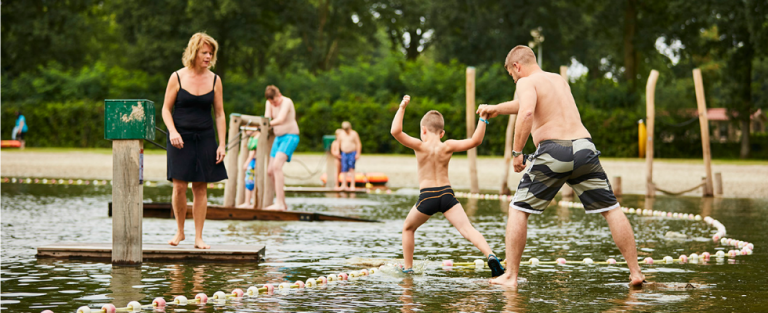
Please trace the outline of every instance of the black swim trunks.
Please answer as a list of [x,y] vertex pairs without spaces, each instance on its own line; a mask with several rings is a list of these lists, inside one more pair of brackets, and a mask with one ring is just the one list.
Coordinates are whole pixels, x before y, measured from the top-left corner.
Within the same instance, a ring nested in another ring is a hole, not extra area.
[[438,212],[444,213],[460,202],[455,197],[452,188],[448,186],[425,188],[420,190],[419,201],[416,206],[417,210],[422,213],[430,216]]

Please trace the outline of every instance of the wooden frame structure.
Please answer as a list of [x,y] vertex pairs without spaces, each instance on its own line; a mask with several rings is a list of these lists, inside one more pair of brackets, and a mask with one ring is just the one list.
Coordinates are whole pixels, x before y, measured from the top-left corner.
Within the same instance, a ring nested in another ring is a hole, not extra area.
[[239,134],[241,142],[233,147],[228,151],[224,161],[229,179],[225,182],[224,202],[223,207],[233,207],[244,200],[244,173],[239,166],[244,163],[246,156],[247,139],[244,133],[239,132],[241,126],[259,127],[260,133],[256,153],[256,171],[254,196],[254,209],[261,209],[272,204],[275,194],[274,183],[266,176],[270,150],[275,138],[269,118],[234,113],[230,115],[229,132],[229,141],[233,141]]
[[[702,184],[703,188],[702,197],[713,197],[714,193],[713,178],[711,166],[711,155],[709,133],[709,126],[702,78],[700,69],[696,68],[692,72],[694,83],[697,105],[698,116],[700,124],[703,158],[705,170],[705,176]],[[655,120],[655,88],[659,74],[657,70],[652,70],[649,76],[646,87],[646,171],[646,197],[649,198],[655,197],[655,192],[660,189],[656,187],[653,181],[654,134]],[[718,190],[721,194],[722,187],[721,178],[719,175],[719,183]]]

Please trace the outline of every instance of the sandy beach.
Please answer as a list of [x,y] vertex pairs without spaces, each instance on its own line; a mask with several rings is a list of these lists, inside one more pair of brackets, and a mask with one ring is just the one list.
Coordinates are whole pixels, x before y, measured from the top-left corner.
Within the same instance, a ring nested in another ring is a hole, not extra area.
[[[112,156],[108,149],[82,150],[69,151],[57,149],[45,149],[21,151],[3,149],[1,156],[1,172],[3,177],[77,178],[88,179],[112,179]],[[747,162],[715,161],[712,167],[713,172],[723,173],[724,197],[751,198],[763,198],[768,196],[768,162],[751,161]],[[356,164],[359,172],[382,172],[389,176],[389,188],[418,188],[416,158],[411,155],[363,155]],[[654,164],[654,180],[659,187],[671,191],[683,190],[699,184],[704,174],[704,164],[695,160],[657,160]],[[645,194],[645,163],[643,159],[619,159],[603,158],[602,164],[609,177],[621,176],[623,192],[627,194]],[[324,155],[296,153],[294,161],[285,165],[286,183],[290,185],[321,186],[320,174],[324,172]],[[499,190],[504,166],[503,157],[479,157],[477,163],[480,189],[491,191]],[[144,156],[145,180],[166,181],[166,155],[158,152],[150,152]],[[464,156],[458,155],[451,160],[449,171],[450,179],[455,189],[469,189],[468,159]],[[509,188],[515,188],[523,174],[511,173],[508,178]],[[307,178],[309,172],[300,162],[313,171],[319,170],[319,174]],[[684,195],[701,195],[701,188]]]

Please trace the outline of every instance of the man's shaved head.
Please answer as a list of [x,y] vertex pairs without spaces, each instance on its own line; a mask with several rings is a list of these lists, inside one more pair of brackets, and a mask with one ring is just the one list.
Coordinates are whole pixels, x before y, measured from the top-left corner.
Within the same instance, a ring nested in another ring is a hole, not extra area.
[[508,54],[505,61],[505,68],[510,69],[514,63],[518,63],[522,65],[527,65],[536,64],[536,58],[535,54],[532,49],[527,46],[522,45],[518,45],[511,50]]

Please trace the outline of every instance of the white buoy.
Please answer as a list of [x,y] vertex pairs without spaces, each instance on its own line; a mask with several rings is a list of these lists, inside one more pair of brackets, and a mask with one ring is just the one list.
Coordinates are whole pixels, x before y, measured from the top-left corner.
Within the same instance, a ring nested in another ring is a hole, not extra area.
[[258,296],[259,292],[259,291],[258,287],[254,286],[250,286],[246,291],[246,294],[249,296]]
[[279,285],[278,289],[289,289],[291,288],[291,284],[289,283],[284,282]]
[[175,297],[173,303],[179,305],[187,305],[188,301],[188,300],[185,296],[181,295]]
[[222,291],[218,291],[214,293],[212,297],[214,299],[226,299],[226,294]]
[[723,258],[725,256],[725,252],[722,250],[720,250],[716,252],[715,255],[718,258]]
[[87,306],[82,306],[78,308],[76,312],[79,313],[91,313],[91,309]]
[[135,301],[132,301],[127,304],[128,311],[132,311],[137,312],[142,310],[142,306],[139,302]]
[[586,264],[592,264],[595,262],[590,258],[586,258],[582,260],[584,261],[583,262]]
[[475,268],[478,269],[483,269],[485,265],[485,263],[484,261],[480,259],[476,259],[474,262]]
[[664,262],[668,264],[670,264],[674,262],[674,259],[670,256],[665,256],[663,259]]
[[698,261],[699,257],[699,255],[695,253],[691,253],[693,254],[690,254],[688,258],[693,262],[694,262]]
[[317,287],[317,283],[315,279],[313,278],[308,278],[305,284],[307,288]]
[[534,265],[539,265],[540,262],[539,259],[535,258],[531,258],[529,261],[529,264]]

